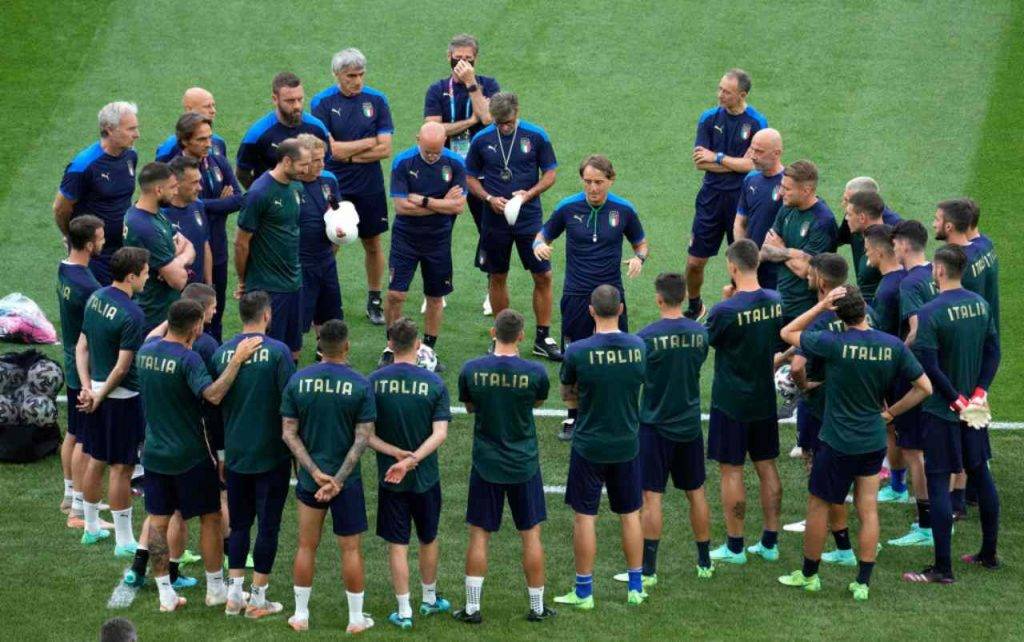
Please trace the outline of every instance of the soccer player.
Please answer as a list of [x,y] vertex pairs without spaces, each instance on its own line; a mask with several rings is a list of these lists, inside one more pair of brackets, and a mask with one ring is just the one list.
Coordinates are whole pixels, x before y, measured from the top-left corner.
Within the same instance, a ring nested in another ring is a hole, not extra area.
[[209,237],[212,255],[212,278],[217,297],[217,309],[210,326],[210,334],[219,342],[222,338],[222,318],[226,302],[226,293],[228,266],[228,249],[226,227],[227,217],[240,209],[244,201],[244,195],[229,161],[226,156],[213,153],[212,120],[196,113],[190,112],[180,116],[176,126],[177,137],[182,147],[181,155],[198,160],[202,178],[200,195],[209,223]]
[[373,626],[373,620],[363,612],[364,576],[361,535],[367,528],[367,523],[360,460],[374,432],[376,401],[370,382],[347,364],[349,349],[348,328],[342,320],[332,319],[321,327],[320,340],[323,362],[300,370],[291,377],[283,394],[281,409],[283,438],[299,464],[296,494],[298,509],[298,545],[293,570],[295,613],[287,622],[296,631],[308,630],[309,620],[308,604],[312,588],[316,554],[326,513],[329,508],[342,559],[342,575],[348,603],[348,633],[359,633]]
[[310,151],[311,159],[306,170],[297,177],[301,183],[299,217],[299,257],[302,273],[302,323],[301,330],[303,334],[313,327],[318,334],[320,326],[329,320],[343,318],[342,304],[336,260],[337,246],[332,243],[325,233],[324,214],[341,201],[338,182],[334,174],[324,168],[326,145],[317,137],[302,133],[296,140]]
[[[781,159],[783,148],[781,136],[774,128],[766,128],[755,133],[750,143],[749,154],[754,170],[744,177],[737,204],[733,232],[734,239],[750,238],[760,247],[773,224],[781,204],[781,184],[784,168]],[[758,268],[758,280],[763,288],[776,289],[778,266],[775,262],[763,261]]]
[[642,582],[643,536],[640,512],[643,503],[641,465],[639,450],[640,393],[644,384],[646,347],[643,339],[620,330],[624,307],[619,288],[605,283],[593,291],[589,308],[595,324],[594,334],[568,346],[560,371],[561,392],[567,406],[578,409],[578,425],[573,432],[565,501],[574,511],[573,546],[576,577],[575,590],[555,598],[555,602],[586,610],[594,609],[593,570],[596,553],[596,521],[603,487],[607,490],[610,509],[620,517],[623,550],[627,569],[627,604],[640,606],[648,597]]
[[370,446],[376,451],[379,483],[376,533],[388,543],[389,567],[398,607],[387,619],[400,629],[410,629],[413,623],[410,603],[408,553],[411,526],[415,524],[419,547],[419,566],[422,594],[419,612],[424,616],[450,611],[450,603],[437,593],[439,546],[437,539],[442,497],[436,449],[445,441],[451,416],[448,390],[440,377],[416,365],[416,356],[420,346],[416,324],[403,316],[390,325],[390,345],[395,362],[372,373],[369,378],[375,394],[377,418]]
[[[779,453],[773,356],[782,322],[782,302],[779,293],[761,288],[756,280],[760,253],[754,241],[746,239],[732,243],[726,251],[728,273],[734,286],[725,290],[727,297],[712,308],[707,321],[709,343],[716,351],[708,438],[708,458],[719,463],[722,502],[728,541],[710,553],[711,559],[734,564],[746,564],[746,551],[758,555],[769,562],[777,560],[779,554],[777,544],[782,491],[775,460]],[[748,454],[758,475],[764,528],[759,542],[744,550],[745,489],[743,476],[744,464]]]
[[148,252],[141,248],[124,247],[118,250],[110,260],[112,284],[94,291],[87,300],[80,334],[76,347],[76,368],[81,387],[77,401],[78,411],[91,415],[86,421],[85,452],[90,456],[83,480],[83,508],[85,527],[81,540],[82,544],[91,545],[108,538],[110,533],[99,525],[99,503],[104,469],[109,466],[108,496],[115,527],[115,557],[133,556],[137,545],[132,531],[131,478],[138,459],[138,448],[144,435],[144,421],[133,357],[143,341],[144,313],[131,298],[142,291],[149,276]]
[[[628,276],[633,279],[640,274],[649,254],[649,247],[640,219],[632,203],[610,191],[617,175],[610,160],[603,155],[590,155],[578,167],[584,190],[562,200],[537,235],[533,243],[533,253],[538,260],[549,261],[552,254],[552,243],[564,232],[566,236],[566,270],[560,307],[562,350],[566,349],[572,342],[590,337],[595,332],[595,321],[589,311],[591,294],[599,285],[608,284],[618,288],[624,310],[617,317],[620,331],[628,332],[628,317],[621,274],[623,236],[631,245],[635,255],[628,260]],[[563,441],[571,440],[577,414],[576,408],[569,408],[567,419],[563,422],[559,437]]]
[[933,225],[936,239],[960,246],[964,249],[968,262],[962,279],[963,287],[982,296],[988,304],[998,334],[999,328],[998,260],[990,240],[978,234],[973,241],[970,235],[977,234],[978,206],[973,200],[967,198],[948,199],[938,204],[935,214]]
[[[497,79],[476,73],[479,51],[478,39],[468,34],[457,34],[451,38],[446,51],[452,74],[433,83],[426,91],[424,106],[425,121],[441,123],[445,127],[446,146],[462,159],[466,158],[474,135],[492,122],[489,110],[489,99],[501,90]],[[467,194],[467,203],[478,232],[482,232],[483,215],[487,207],[486,203],[472,194]],[[487,316],[493,312],[489,297],[483,301],[483,312]],[[483,271],[484,268],[479,259],[480,246],[478,242],[474,259],[475,265]]]
[[84,527],[82,500],[83,473],[89,457],[82,451],[86,435],[84,423],[86,419],[78,409],[77,400],[81,387],[75,361],[75,353],[82,326],[86,303],[91,294],[101,287],[89,268],[90,260],[101,253],[105,241],[103,220],[91,215],[83,215],[70,222],[68,228],[69,257],[59,264],[57,278],[57,294],[59,306],[61,338],[63,350],[67,406],[67,429],[60,452],[64,483],[64,495],[60,509],[68,514],[67,526],[77,528]]
[[[830,506],[843,506],[852,484],[860,523],[857,579],[847,587],[857,601],[868,600],[870,579],[876,559],[879,528],[877,509],[878,475],[885,455],[886,439],[885,425],[901,413],[919,403],[931,393],[931,383],[918,362],[899,338],[870,328],[867,321],[867,306],[857,287],[852,285],[835,289],[783,329],[781,335],[785,342],[825,361],[826,401],[819,448],[815,454],[810,477],[802,569],[778,578],[780,583],[817,592],[821,586],[818,572],[825,541]],[[815,319],[828,310],[833,310],[846,329],[839,332],[806,330]],[[892,405],[885,406],[885,398],[899,377],[914,383],[912,389]]]
[[297,179],[308,172],[312,157],[311,151],[295,138],[282,140],[278,148],[280,158],[275,167],[252,183],[243,208],[238,217],[234,259],[237,276],[236,299],[246,292],[262,290],[269,294],[273,310],[267,335],[288,345],[296,363],[302,346],[301,316],[302,312],[301,286],[302,279],[299,255],[301,193],[304,187]]
[[180,297],[180,292],[188,282],[188,270],[196,258],[196,249],[189,240],[175,230],[163,212],[163,208],[171,204],[171,200],[178,192],[178,180],[168,165],[164,163],[154,162],[143,167],[139,174],[139,184],[142,192],[137,202],[126,212],[124,220],[124,245],[145,248],[148,252],[152,277],[147,280],[145,288],[136,299],[145,316],[144,335],[164,321],[170,305]]
[[[219,375],[224,372],[241,343],[251,337],[262,337],[263,341],[258,350],[243,363],[235,383],[221,403],[225,436],[223,466],[231,524],[228,550],[230,583],[225,610],[226,615],[238,615],[244,610],[246,618],[257,619],[283,611],[282,603],[267,600],[269,578],[277,552],[282,511],[287,498],[291,469],[291,456],[282,439],[280,408],[282,393],[295,368],[287,345],[269,336],[267,330],[272,321],[272,298],[262,290],[244,293],[239,302],[242,331],[224,343],[214,355],[213,361]],[[243,595],[246,561],[250,548],[250,529],[258,518],[257,534],[253,551],[254,569],[249,602],[245,602]]]
[[[841,204],[845,215],[838,231],[837,246],[849,244],[851,249],[852,263],[859,287],[864,292],[873,292],[881,276],[876,269],[865,263],[865,244],[862,233],[868,224],[862,224],[859,231],[854,229],[849,218],[849,201],[856,193],[879,195],[879,186],[873,178],[864,176],[851,179],[846,183]],[[881,221],[871,212],[872,223],[882,222],[893,227],[903,219],[883,202]],[[865,294],[866,299],[870,305],[870,297]]]
[[964,247],[950,243],[936,251],[932,269],[940,293],[918,310],[918,330],[913,348],[934,384],[934,394],[923,403],[922,421],[925,425],[925,468],[929,493],[935,559],[934,564],[917,573],[904,573],[903,579],[910,582],[952,583],[951,542],[953,511],[949,490],[949,475],[964,471],[977,489],[982,536],[980,552],[961,557],[962,561],[991,569],[998,568],[997,544],[999,523],[999,499],[988,463],[991,453],[987,427],[973,428],[960,419],[960,414],[970,401],[984,401],[1000,362],[1000,346],[995,320],[989,305],[982,296],[963,287],[962,279],[969,267]]
[[[183,111],[187,114],[192,113],[202,118],[211,128],[217,112],[215,99],[211,92],[198,86],[187,89],[183,95],[182,102]],[[168,137],[156,150],[155,160],[162,162],[168,162],[184,152],[184,141],[176,126],[176,132]],[[211,155],[227,158],[227,144],[221,136],[211,133],[210,138],[211,145],[210,149]]]
[[242,363],[254,354],[262,342],[262,337],[251,337],[241,342],[217,380],[212,379],[201,356],[190,348],[203,331],[204,309],[194,300],[179,300],[169,308],[166,335],[150,339],[139,349],[136,359],[140,393],[144,401],[146,428],[142,459],[145,470],[145,502],[148,515],[148,549],[159,594],[160,612],[174,611],[187,601],[177,596],[169,572],[168,526],[177,511],[184,521],[198,515],[201,526],[200,540],[207,581],[206,604],[212,606],[224,604],[228,599],[223,577],[223,546],[217,470],[203,433],[203,401],[218,405],[232,385]]
[[555,612],[544,605],[545,576],[541,524],[547,517],[533,408],[540,407],[548,396],[549,382],[546,370],[540,365],[519,358],[519,345],[524,338],[524,317],[508,307],[497,314],[491,333],[496,343],[492,354],[466,362],[459,376],[459,398],[474,415],[473,451],[466,514],[470,532],[466,556],[466,607],[453,613],[456,620],[468,623],[481,623],[481,592],[488,564],[488,547],[492,533],[499,531],[506,499],[522,542],[522,558],[530,605],[527,621],[540,622],[555,616]]
[[815,304],[815,293],[809,289],[806,278],[809,257],[822,252],[832,252],[836,249],[837,228],[834,215],[824,200],[818,197],[816,193],[819,174],[815,164],[806,160],[800,160],[786,166],[781,184],[783,206],[779,210],[772,228],[768,233],[761,248],[761,260],[780,263],[777,288],[783,303],[783,318],[787,322],[797,317]]
[[[390,194],[394,202],[396,214],[389,256],[390,278],[385,309],[385,316],[389,327],[401,316],[408,289],[416,269],[420,267],[426,304],[424,344],[434,349],[439,335],[443,318],[444,296],[453,291],[453,274],[451,249],[454,218],[463,211],[466,201],[466,173],[462,158],[444,147],[445,137],[444,127],[438,123],[428,122],[421,126],[418,137],[418,144],[405,150],[396,156],[392,164]],[[390,363],[393,357],[389,348],[385,348],[380,364]]]
[[[710,558],[709,508],[705,493],[704,443],[701,431],[700,404],[700,369],[708,354],[708,333],[702,325],[684,317],[682,307],[686,298],[686,286],[683,274],[661,273],[655,281],[655,299],[661,318],[636,333],[646,343],[646,368],[640,416],[640,452],[644,499],[641,513],[644,541],[642,570],[644,586],[657,584],[656,562],[663,523],[662,501],[670,474],[675,487],[684,491],[690,507],[690,522],[697,548],[697,577],[711,579],[714,568]],[[629,577],[615,576],[621,582]]]
[[68,224],[71,219],[84,214],[94,214],[104,221],[106,242],[102,253],[92,261],[91,270],[102,286],[111,285],[109,262],[114,252],[122,246],[123,220],[134,192],[137,155],[132,146],[139,137],[137,106],[133,103],[117,101],[105,105],[98,114],[100,140],[78,153],[66,168],[52,207],[57,227],[66,239],[68,235]]
[[900,321],[906,324],[906,343],[911,346],[916,335],[917,323],[917,310],[932,299],[939,293],[932,274],[932,268],[925,254],[928,237],[927,229],[919,221],[907,220],[899,222],[893,229],[893,242],[896,256],[907,273],[900,285]]
[[381,237],[388,229],[388,212],[381,161],[391,156],[394,127],[388,100],[385,94],[365,84],[366,58],[358,49],[350,48],[338,52],[331,59],[331,70],[338,83],[317,94],[311,102],[311,113],[324,123],[330,135],[330,159],[326,168],[337,177],[341,200],[351,201],[359,215],[358,231],[363,248],[368,292],[366,313],[373,325],[383,325],[385,321],[382,306],[381,288],[385,264]]
[[280,72],[272,80],[272,100],[275,108],[253,124],[246,133],[239,148],[236,161],[238,180],[248,189],[256,178],[269,171],[279,164],[282,153],[280,147],[283,141],[293,138],[302,133],[309,133],[329,144],[330,135],[322,121],[303,110],[305,96],[301,80],[292,72]]
[[198,198],[201,190],[201,175],[198,161],[188,156],[178,156],[168,164],[177,181],[177,189],[172,195],[169,204],[163,209],[163,213],[175,230],[183,236],[192,244],[196,256],[188,271],[188,282],[212,285],[213,281],[212,269],[213,265],[212,251],[210,243],[210,225],[205,210],[205,203]]
[[[534,282],[533,303],[536,325],[533,354],[560,362],[562,355],[557,343],[550,335],[552,299],[552,277],[550,261],[537,259],[532,252],[532,243],[544,222],[540,196],[556,182],[557,162],[551,142],[544,128],[519,118],[519,105],[516,93],[500,92],[491,97],[489,107],[493,122],[474,136],[466,160],[468,186],[471,193],[487,204],[482,216],[479,250],[479,263],[489,274],[489,300],[495,314],[510,306],[507,281],[513,245],[517,251],[521,263],[531,274]],[[504,214],[508,201],[516,196],[521,200],[521,208],[514,225],[510,226]]]
[[894,225],[900,221],[899,217],[888,209],[877,191],[861,190],[844,198],[844,223],[848,231],[857,283],[868,305],[871,305],[877,288],[882,275],[878,268],[869,263],[865,249],[864,230],[873,225]]
[[717,255],[724,235],[730,245],[733,241],[734,220],[745,175],[755,167],[747,153],[754,134],[767,127],[767,119],[745,101],[752,85],[749,73],[736,67],[726,72],[719,82],[717,91],[718,105],[703,112],[699,118],[692,157],[695,169],[704,173],[701,189],[697,193],[686,267],[686,278],[689,298],[686,316],[699,321],[707,312],[700,295],[704,279],[704,271],[708,258]]

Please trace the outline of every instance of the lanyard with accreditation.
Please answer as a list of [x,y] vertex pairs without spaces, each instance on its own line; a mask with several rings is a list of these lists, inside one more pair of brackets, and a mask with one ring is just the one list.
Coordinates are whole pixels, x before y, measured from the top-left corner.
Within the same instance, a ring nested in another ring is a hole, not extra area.
[[[450,138],[451,150],[464,159],[467,155],[469,150],[471,139],[468,128],[467,130]],[[450,122],[453,123],[457,122],[456,115],[456,102],[454,92],[454,85],[453,78],[450,77],[448,83],[448,90],[450,110]],[[471,97],[467,96],[466,103],[466,119],[472,112],[472,106]]]

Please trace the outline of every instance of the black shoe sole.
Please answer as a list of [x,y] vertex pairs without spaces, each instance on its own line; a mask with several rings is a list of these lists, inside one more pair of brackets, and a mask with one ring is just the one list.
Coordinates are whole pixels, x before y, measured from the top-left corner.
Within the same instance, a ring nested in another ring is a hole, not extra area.
[[532,353],[533,355],[543,357],[555,362],[559,362],[563,361],[563,354],[553,355],[546,350],[535,345],[533,346]]

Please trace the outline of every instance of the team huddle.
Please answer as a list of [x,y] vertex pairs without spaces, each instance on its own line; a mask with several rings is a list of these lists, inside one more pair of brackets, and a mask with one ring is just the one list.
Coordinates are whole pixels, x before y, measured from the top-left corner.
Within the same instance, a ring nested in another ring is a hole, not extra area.
[[[992,241],[978,230],[981,209],[967,197],[937,204],[933,236],[944,243],[927,258],[928,229],[889,210],[872,178],[857,177],[845,185],[842,226],[817,190],[818,168],[808,160],[782,164],[782,135],[746,102],[752,79],[732,68],[719,81],[717,106],[700,114],[692,165],[705,176],[697,196],[685,271],[657,275],[653,299],[661,318],[630,334],[622,275],[640,276],[650,248],[636,207],[611,190],[617,173],[607,156],[589,155],[578,164],[582,190],[560,201],[545,221],[540,196],[556,183],[558,162],[546,130],[519,117],[519,97],[475,71],[479,46],[473,37],[459,34],[448,45],[451,75],[429,86],[416,144],[394,155],[389,186],[396,217],[390,227],[381,161],[392,156],[393,120],[386,95],[365,85],[366,59],[357,49],[341,50],[330,62],[337,83],[314,96],[308,113],[301,79],[285,71],[272,80],[273,110],[250,127],[231,166],[225,141],[213,132],[216,103],[206,89],[188,89],[174,133],[136,174],[137,109],[132,103],[111,102],[98,113],[102,138],[69,163],[53,206],[69,252],[58,268],[58,289],[68,394],[68,431],[62,450],[68,527],[82,528],[84,546],[115,538],[114,556],[133,559],[122,583],[138,589],[150,575],[158,588],[160,611],[176,611],[187,602],[177,593],[198,583],[180,571],[191,518],[198,518],[207,605],[255,620],[284,611],[267,593],[294,471],[298,534],[293,570],[295,631],[307,630],[316,553],[328,511],[340,550],[351,634],[375,625],[365,612],[361,534],[369,529],[360,460],[367,448],[377,455],[376,534],[385,541],[397,607],[387,620],[403,630],[413,627],[408,551],[414,527],[419,545],[420,616],[453,611],[437,588],[442,477],[436,453],[447,438],[452,402],[435,351],[452,285],[455,218],[468,208],[479,231],[474,264],[488,275],[484,313],[495,315],[488,354],[460,365],[457,397],[474,416],[472,463],[466,509],[465,605],[451,614],[461,622],[479,623],[490,535],[500,529],[506,499],[521,540],[531,622],[556,615],[544,601],[545,561],[540,529],[547,516],[534,413],[550,396],[547,369],[519,355],[527,337],[525,316],[510,308],[507,280],[513,248],[533,279],[534,355],[560,363],[560,395],[569,410],[558,437],[571,443],[564,501],[574,512],[575,586],[554,603],[592,610],[597,517],[603,491],[621,522],[627,604],[642,605],[655,585],[668,479],[688,498],[698,580],[712,579],[717,565],[778,560],[781,502],[777,385],[797,390],[798,447],[809,472],[803,566],[778,582],[818,592],[820,563],[857,567],[851,596],[866,601],[879,544],[878,502],[895,501],[916,504],[916,522],[889,545],[934,547],[934,562],[902,577],[908,582],[953,583],[951,527],[976,502],[982,527],[982,547],[961,561],[996,569],[1000,503],[990,468],[987,391],[999,366],[998,263]],[[376,369],[366,377],[348,365],[349,327],[343,319],[336,252],[357,235],[365,252],[368,321],[385,327],[385,346]],[[746,546],[744,467],[748,457],[756,470],[764,528],[755,544]],[[711,549],[705,458],[718,463],[726,541]],[[704,269],[724,241],[729,283],[713,307],[702,299]],[[551,334],[553,244],[565,235],[560,343]],[[222,330],[231,257],[241,332],[225,340]],[[715,348],[707,445],[702,431],[700,370]],[[424,284],[423,330],[402,311],[417,268]],[[141,462],[146,516],[138,541],[132,527],[132,478]],[[314,330],[317,362],[298,369],[304,334]],[[860,524],[855,554],[845,508],[850,490]],[[343,205],[359,216],[354,228],[334,224]],[[105,471],[112,525],[99,519]],[[386,293],[382,234],[391,231]],[[238,212],[232,254],[228,247],[227,218]],[[891,484],[878,488],[886,460]],[[853,263],[836,253],[848,243]],[[824,551],[829,531],[837,548]]]

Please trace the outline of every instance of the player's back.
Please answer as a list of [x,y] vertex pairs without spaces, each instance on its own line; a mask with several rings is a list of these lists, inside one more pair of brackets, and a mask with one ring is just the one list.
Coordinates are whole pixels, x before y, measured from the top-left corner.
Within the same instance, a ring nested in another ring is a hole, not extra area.
[[684,317],[676,319],[661,319],[645,327],[636,334],[647,344],[645,379],[641,404],[641,423],[655,426],[667,436],[674,436],[678,438],[692,438],[700,429],[700,370],[708,354],[708,332],[702,325]]

